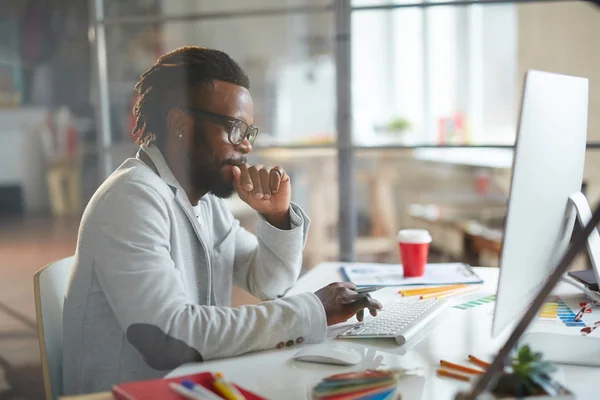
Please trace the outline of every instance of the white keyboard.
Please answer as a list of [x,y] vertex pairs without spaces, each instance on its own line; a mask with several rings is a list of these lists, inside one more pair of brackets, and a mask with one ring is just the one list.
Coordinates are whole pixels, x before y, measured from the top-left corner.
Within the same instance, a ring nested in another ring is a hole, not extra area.
[[412,300],[388,304],[379,312],[377,317],[373,317],[361,323],[356,324],[349,329],[337,336],[341,338],[349,339],[353,338],[395,338],[399,346],[404,344],[430,323],[434,323],[434,319],[444,310],[447,308],[447,302],[443,300],[439,300],[435,298],[420,300]]

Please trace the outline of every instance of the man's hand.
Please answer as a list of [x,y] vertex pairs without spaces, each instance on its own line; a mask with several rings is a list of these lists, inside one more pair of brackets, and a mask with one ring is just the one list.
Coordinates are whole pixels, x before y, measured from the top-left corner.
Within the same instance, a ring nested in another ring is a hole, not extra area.
[[291,189],[290,178],[281,167],[268,168],[261,165],[251,166],[244,164],[239,167],[233,166],[234,183],[234,187],[240,198],[256,211],[263,215],[270,224],[281,229],[290,229],[289,211],[291,198]]
[[382,305],[376,300],[372,299],[368,293],[364,293],[360,294],[354,291],[356,288],[355,284],[348,282],[343,282],[339,283],[333,283],[315,292],[315,294],[321,301],[325,310],[328,326],[344,322],[356,314],[359,321],[362,321],[364,317],[364,309],[368,308],[371,315],[376,316],[378,310],[382,309]]

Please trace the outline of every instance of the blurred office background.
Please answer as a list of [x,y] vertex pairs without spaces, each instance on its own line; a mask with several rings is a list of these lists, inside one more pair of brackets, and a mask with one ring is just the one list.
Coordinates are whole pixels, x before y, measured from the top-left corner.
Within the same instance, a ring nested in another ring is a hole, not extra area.
[[[245,2],[230,0],[25,0],[0,3],[0,399],[42,398],[33,301],[32,274],[46,263],[73,254],[81,211],[102,180],[136,150],[131,133],[135,83],[161,54],[183,45],[209,46],[229,53],[249,74],[255,105],[255,123],[262,128],[250,161],[283,166],[293,178],[293,197],[312,216],[311,234],[305,250],[305,268],[340,257],[340,227],[350,226],[339,219],[338,142],[336,114],[338,107],[338,74],[348,66],[336,65],[336,15],[340,10],[332,0],[256,0]],[[395,236],[400,228],[428,228],[433,235],[432,261],[464,261],[475,265],[498,266],[503,223],[508,198],[514,142],[524,73],[530,68],[582,76],[590,79],[589,131],[584,190],[593,205],[600,197],[600,112],[600,65],[600,12],[587,2],[571,1],[431,1],[353,0],[351,4],[350,81],[352,114],[353,194],[355,230],[352,253],[360,261],[400,262]],[[230,199],[231,210],[250,231],[255,223],[253,212],[237,198]],[[236,291],[234,304],[256,301]],[[580,257],[575,268],[586,268],[586,257]]]

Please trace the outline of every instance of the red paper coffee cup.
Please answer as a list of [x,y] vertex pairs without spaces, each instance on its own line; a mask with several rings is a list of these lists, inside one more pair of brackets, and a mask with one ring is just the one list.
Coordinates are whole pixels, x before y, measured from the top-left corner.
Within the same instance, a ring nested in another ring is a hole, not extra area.
[[428,231],[419,229],[408,229],[399,231],[398,236],[398,240],[401,256],[404,274],[405,277],[416,277],[423,276],[425,272],[425,268],[428,260],[429,245],[432,239]]

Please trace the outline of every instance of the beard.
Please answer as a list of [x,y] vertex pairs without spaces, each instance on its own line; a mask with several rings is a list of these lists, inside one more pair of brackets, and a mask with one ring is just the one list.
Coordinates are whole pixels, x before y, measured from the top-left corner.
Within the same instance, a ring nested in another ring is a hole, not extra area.
[[229,180],[226,180],[222,172],[222,167],[228,163],[210,162],[205,162],[208,160],[201,160],[195,164],[196,167],[192,174],[194,185],[207,191],[220,198],[226,199],[233,195],[234,191],[233,179]]
[[229,177],[225,177],[223,171],[223,167],[230,165],[234,165],[239,166],[246,162],[245,157],[237,158],[219,159],[205,138],[206,133],[201,131],[195,133],[195,143],[189,154],[190,176],[194,186],[218,197],[225,199],[231,197],[235,191],[233,174]]

